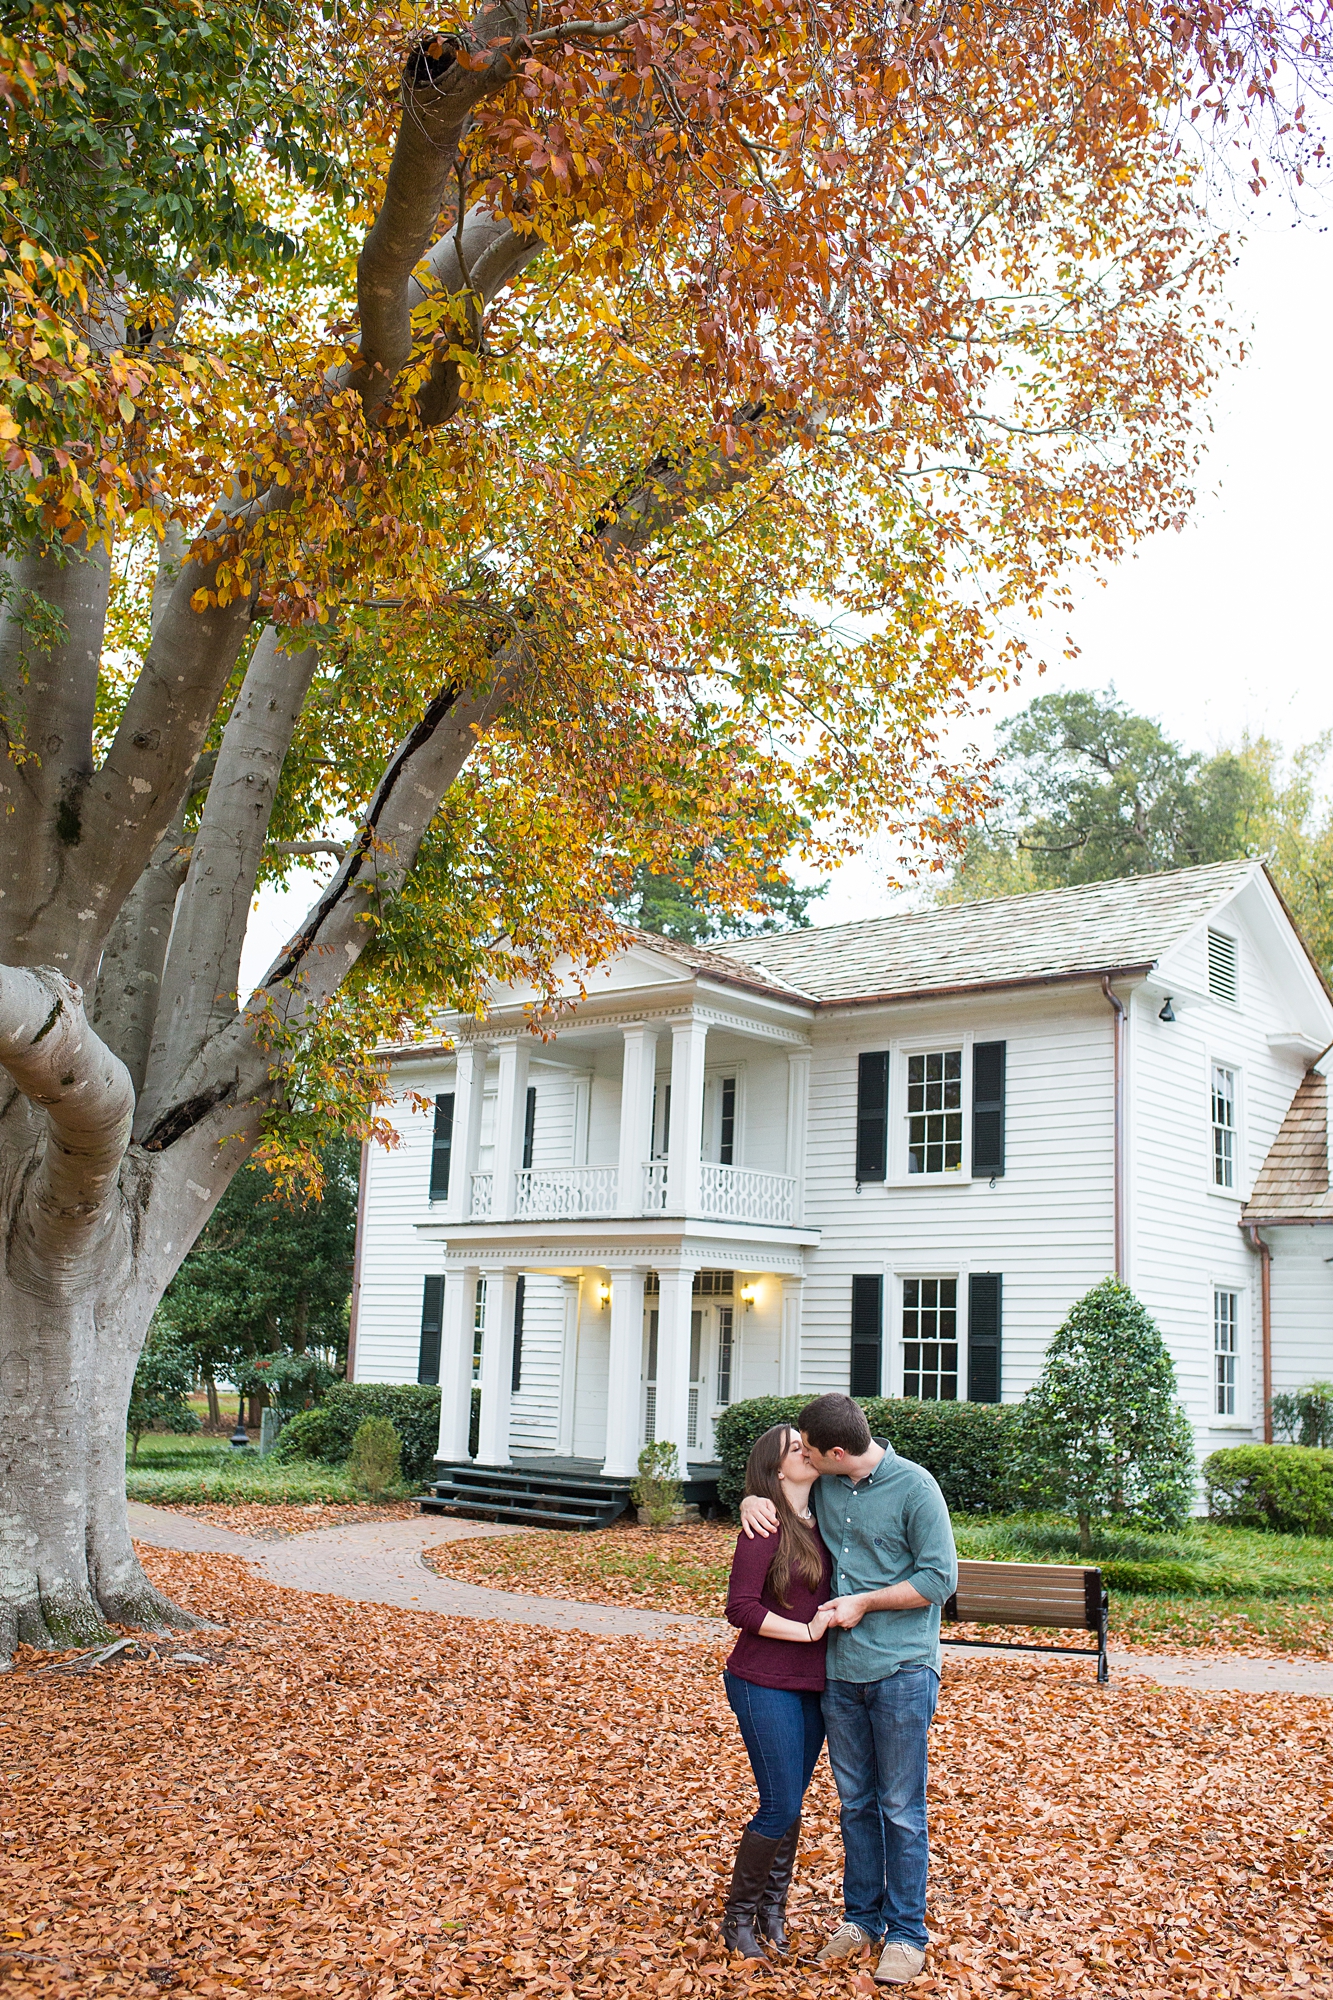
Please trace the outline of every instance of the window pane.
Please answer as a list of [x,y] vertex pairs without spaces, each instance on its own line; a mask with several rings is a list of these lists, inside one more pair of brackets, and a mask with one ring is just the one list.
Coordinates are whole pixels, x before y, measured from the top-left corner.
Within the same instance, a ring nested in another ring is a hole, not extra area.
[[908,1056],[908,1173],[937,1174],[962,1170],[962,1050]]
[[1235,1184],[1235,1072],[1225,1067],[1214,1064],[1212,1072],[1211,1105],[1212,1127],[1212,1168],[1214,1185],[1229,1188]]
[[1234,1416],[1236,1412],[1239,1348],[1239,1295],[1234,1291],[1219,1290],[1214,1292],[1214,1413],[1220,1416]]
[[928,1400],[956,1400],[958,1391],[957,1279],[921,1278],[903,1280],[903,1395]]
[[732,1392],[731,1385],[733,1357],[733,1308],[725,1307],[719,1310],[719,1331],[716,1399],[719,1405],[730,1405]]

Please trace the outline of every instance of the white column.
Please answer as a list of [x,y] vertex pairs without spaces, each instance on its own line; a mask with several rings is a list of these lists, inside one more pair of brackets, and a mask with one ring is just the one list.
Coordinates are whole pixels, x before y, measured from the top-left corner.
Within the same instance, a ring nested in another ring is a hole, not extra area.
[[472,1179],[478,1162],[487,1046],[469,1043],[458,1046],[456,1060],[455,1098],[449,1194],[444,1209],[444,1220],[455,1223],[467,1222],[471,1215]]
[[445,1273],[439,1379],[441,1391],[441,1407],[438,1452],[439,1458],[453,1462],[467,1459],[470,1423],[476,1286],[480,1272],[472,1265]]
[[516,1176],[521,1167],[530,1051],[528,1035],[524,1033],[500,1045],[493,1165],[494,1176],[491,1221],[513,1220],[515,1210]]
[[563,1278],[559,1280],[562,1303],[562,1330],[557,1449],[560,1454],[568,1456],[573,1454],[575,1399],[577,1384],[577,1350],[580,1285],[578,1279]]
[[707,1024],[692,1017],[672,1024],[671,1106],[666,1211],[674,1215],[698,1214],[700,1202],[700,1175]]
[[487,1267],[481,1273],[486,1282],[481,1365],[481,1396],[478,1463],[502,1467],[509,1462],[510,1448],[509,1437],[517,1267]]
[[796,1395],[800,1388],[800,1376],[803,1279],[798,1277],[783,1277],[781,1287],[781,1318],[779,1360],[779,1394]]
[[640,1445],[639,1434],[640,1381],[642,1361],[645,1271],[641,1268],[611,1271],[611,1285],[606,1440],[603,1474],[620,1478],[635,1473]]
[[811,1053],[807,1048],[788,1052],[788,1074],[785,1173],[796,1181],[792,1219],[794,1226],[804,1222],[804,1197]]
[[683,1477],[691,1451],[688,1442],[688,1411],[690,1368],[692,1289],[696,1266],[659,1269],[660,1290],[656,1406],[656,1439],[675,1443]]
[[617,1209],[620,1214],[638,1215],[644,1212],[643,1168],[651,1152],[651,1126],[657,1043],[657,1033],[641,1023],[625,1026],[620,1108]]

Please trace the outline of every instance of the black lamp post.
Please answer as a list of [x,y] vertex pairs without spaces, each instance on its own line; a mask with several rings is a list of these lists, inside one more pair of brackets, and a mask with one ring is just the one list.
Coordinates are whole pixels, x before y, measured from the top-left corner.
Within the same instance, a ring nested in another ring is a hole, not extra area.
[[248,1448],[250,1441],[243,1422],[243,1402],[238,1408],[237,1426],[230,1439],[232,1449],[241,1449]]

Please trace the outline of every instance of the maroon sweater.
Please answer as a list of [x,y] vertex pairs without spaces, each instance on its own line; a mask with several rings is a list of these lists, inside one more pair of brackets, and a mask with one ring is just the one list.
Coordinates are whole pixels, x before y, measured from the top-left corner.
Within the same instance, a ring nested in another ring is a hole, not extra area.
[[738,1538],[730,1578],[726,1612],[727,1621],[739,1629],[740,1636],[725,1666],[735,1676],[762,1686],[804,1692],[824,1691],[826,1638],[810,1643],[758,1636],[767,1612],[804,1624],[812,1619],[819,1605],[828,1601],[832,1561],[816,1530],[822,1565],[819,1585],[812,1589],[796,1574],[789,1584],[789,1604],[780,1603],[769,1585],[768,1574],[778,1547],[776,1536],[748,1539],[742,1531]]

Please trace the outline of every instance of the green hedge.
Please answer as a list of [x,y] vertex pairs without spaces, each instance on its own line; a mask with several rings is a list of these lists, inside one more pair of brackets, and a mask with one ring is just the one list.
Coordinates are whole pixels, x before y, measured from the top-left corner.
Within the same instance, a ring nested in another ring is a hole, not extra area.
[[1302,1446],[1253,1444],[1218,1450],[1204,1462],[1203,1473],[1207,1506],[1212,1519],[1232,1525],[1263,1528],[1289,1533],[1333,1535],[1333,1451]]
[[[424,1481],[432,1476],[438,1447],[441,1393],[437,1385],[339,1384],[330,1390],[321,1403],[292,1417],[284,1426],[269,1460],[280,1464],[306,1459],[341,1466],[351,1451],[353,1439],[361,1423],[371,1417],[388,1417],[400,1438],[402,1477],[408,1481]],[[472,1389],[469,1454],[476,1456],[480,1405],[479,1389]]]
[[[874,1435],[886,1438],[900,1455],[924,1466],[937,1480],[951,1511],[963,1513],[1003,1512],[1007,1449],[1016,1415],[1015,1406],[893,1398],[858,1398]],[[754,1440],[775,1423],[793,1423],[812,1398],[804,1396],[754,1398],[734,1405],[717,1419],[714,1427],[718,1453],[724,1468],[718,1484],[721,1503],[735,1510],[744,1491],[744,1467]]]

